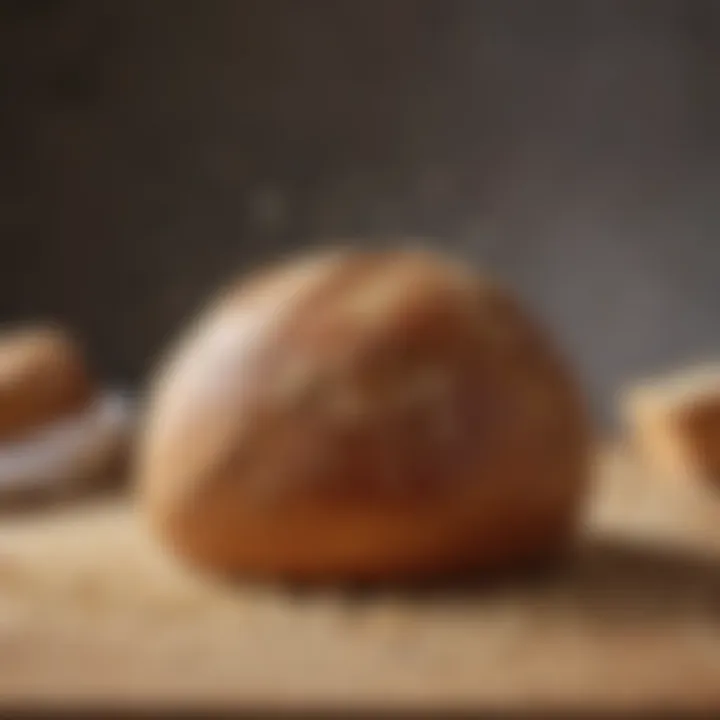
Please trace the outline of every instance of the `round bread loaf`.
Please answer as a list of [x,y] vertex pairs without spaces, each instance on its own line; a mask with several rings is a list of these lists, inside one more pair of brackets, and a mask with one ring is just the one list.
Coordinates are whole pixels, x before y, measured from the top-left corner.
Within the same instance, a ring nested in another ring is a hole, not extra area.
[[574,529],[588,469],[588,443],[583,404],[574,383],[546,336],[507,293],[468,268],[425,251],[322,253],[261,272],[223,293],[180,342],[162,367],[151,394],[139,464],[140,503],[156,532],[179,555],[205,570],[305,580],[356,581],[417,578],[463,570],[506,566],[563,549]]
[[38,428],[53,422],[86,406],[93,396],[95,388],[89,377],[82,353],[71,337],[59,328],[48,326],[27,326],[6,330],[0,333],[0,442],[18,439]]

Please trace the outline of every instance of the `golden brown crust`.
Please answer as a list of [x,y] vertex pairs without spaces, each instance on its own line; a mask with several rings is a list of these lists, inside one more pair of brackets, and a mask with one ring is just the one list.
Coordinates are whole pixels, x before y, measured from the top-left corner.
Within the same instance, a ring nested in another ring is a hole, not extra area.
[[72,339],[63,330],[53,327],[30,326],[4,331],[0,336],[0,441],[17,439],[39,427],[83,408],[94,394],[94,388],[87,372],[81,352]]
[[543,334],[508,294],[462,267],[422,251],[326,255],[270,271],[230,291],[199,323],[161,372],[151,406],[140,464],[141,501],[159,532],[179,553],[205,566],[222,570],[328,579],[356,579],[421,575],[470,566],[486,567],[515,560],[561,542],[572,529],[585,482],[587,451],[585,418],[575,385]]

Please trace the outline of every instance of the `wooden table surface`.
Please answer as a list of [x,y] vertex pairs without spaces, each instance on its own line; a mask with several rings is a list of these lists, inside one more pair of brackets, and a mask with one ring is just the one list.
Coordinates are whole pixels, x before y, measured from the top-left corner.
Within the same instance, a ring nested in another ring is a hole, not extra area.
[[125,498],[88,501],[0,518],[0,704],[43,703],[54,707],[82,703],[134,706],[366,707],[577,709],[720,708],[720,494],[689,482],[666,483],[647,476],[616,452],[603,456],[581,546],[562,569],[528,581],[480,586],[469,584],[413,592],[387,589],[361,595],[341,591],[222,586],[194,576],[172,563],[145,535]]

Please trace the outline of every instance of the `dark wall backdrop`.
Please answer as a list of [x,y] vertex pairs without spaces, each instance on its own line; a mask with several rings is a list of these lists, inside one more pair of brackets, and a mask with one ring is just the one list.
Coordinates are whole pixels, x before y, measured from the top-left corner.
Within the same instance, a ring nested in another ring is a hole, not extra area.
[[384,242],[395,234],[432,236],[439,245],[494,268],[533,302],[577,362],[599,407],[607,406],[613,388],[635,374],[720,353],[720,2],[646,0],[362,0],[150,0],[84,1],[0,0],[0,319],[51,317],[69,321],[87,338],[95,363],[111,378],[137,382],[166,340],[216,284],[233,272],[287,251],[340,236]]

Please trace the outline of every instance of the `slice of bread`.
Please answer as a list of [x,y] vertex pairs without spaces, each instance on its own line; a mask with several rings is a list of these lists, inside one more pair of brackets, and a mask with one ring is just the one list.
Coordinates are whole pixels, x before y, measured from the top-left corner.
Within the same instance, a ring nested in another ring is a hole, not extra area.
[[713,365],[704,365],[682,370],[644,382],[630,388],[621,395],[621,410],[626,431],[634,448],[646,464],[655,471],[671,477],[699,477],[720,483],[720,363]]

